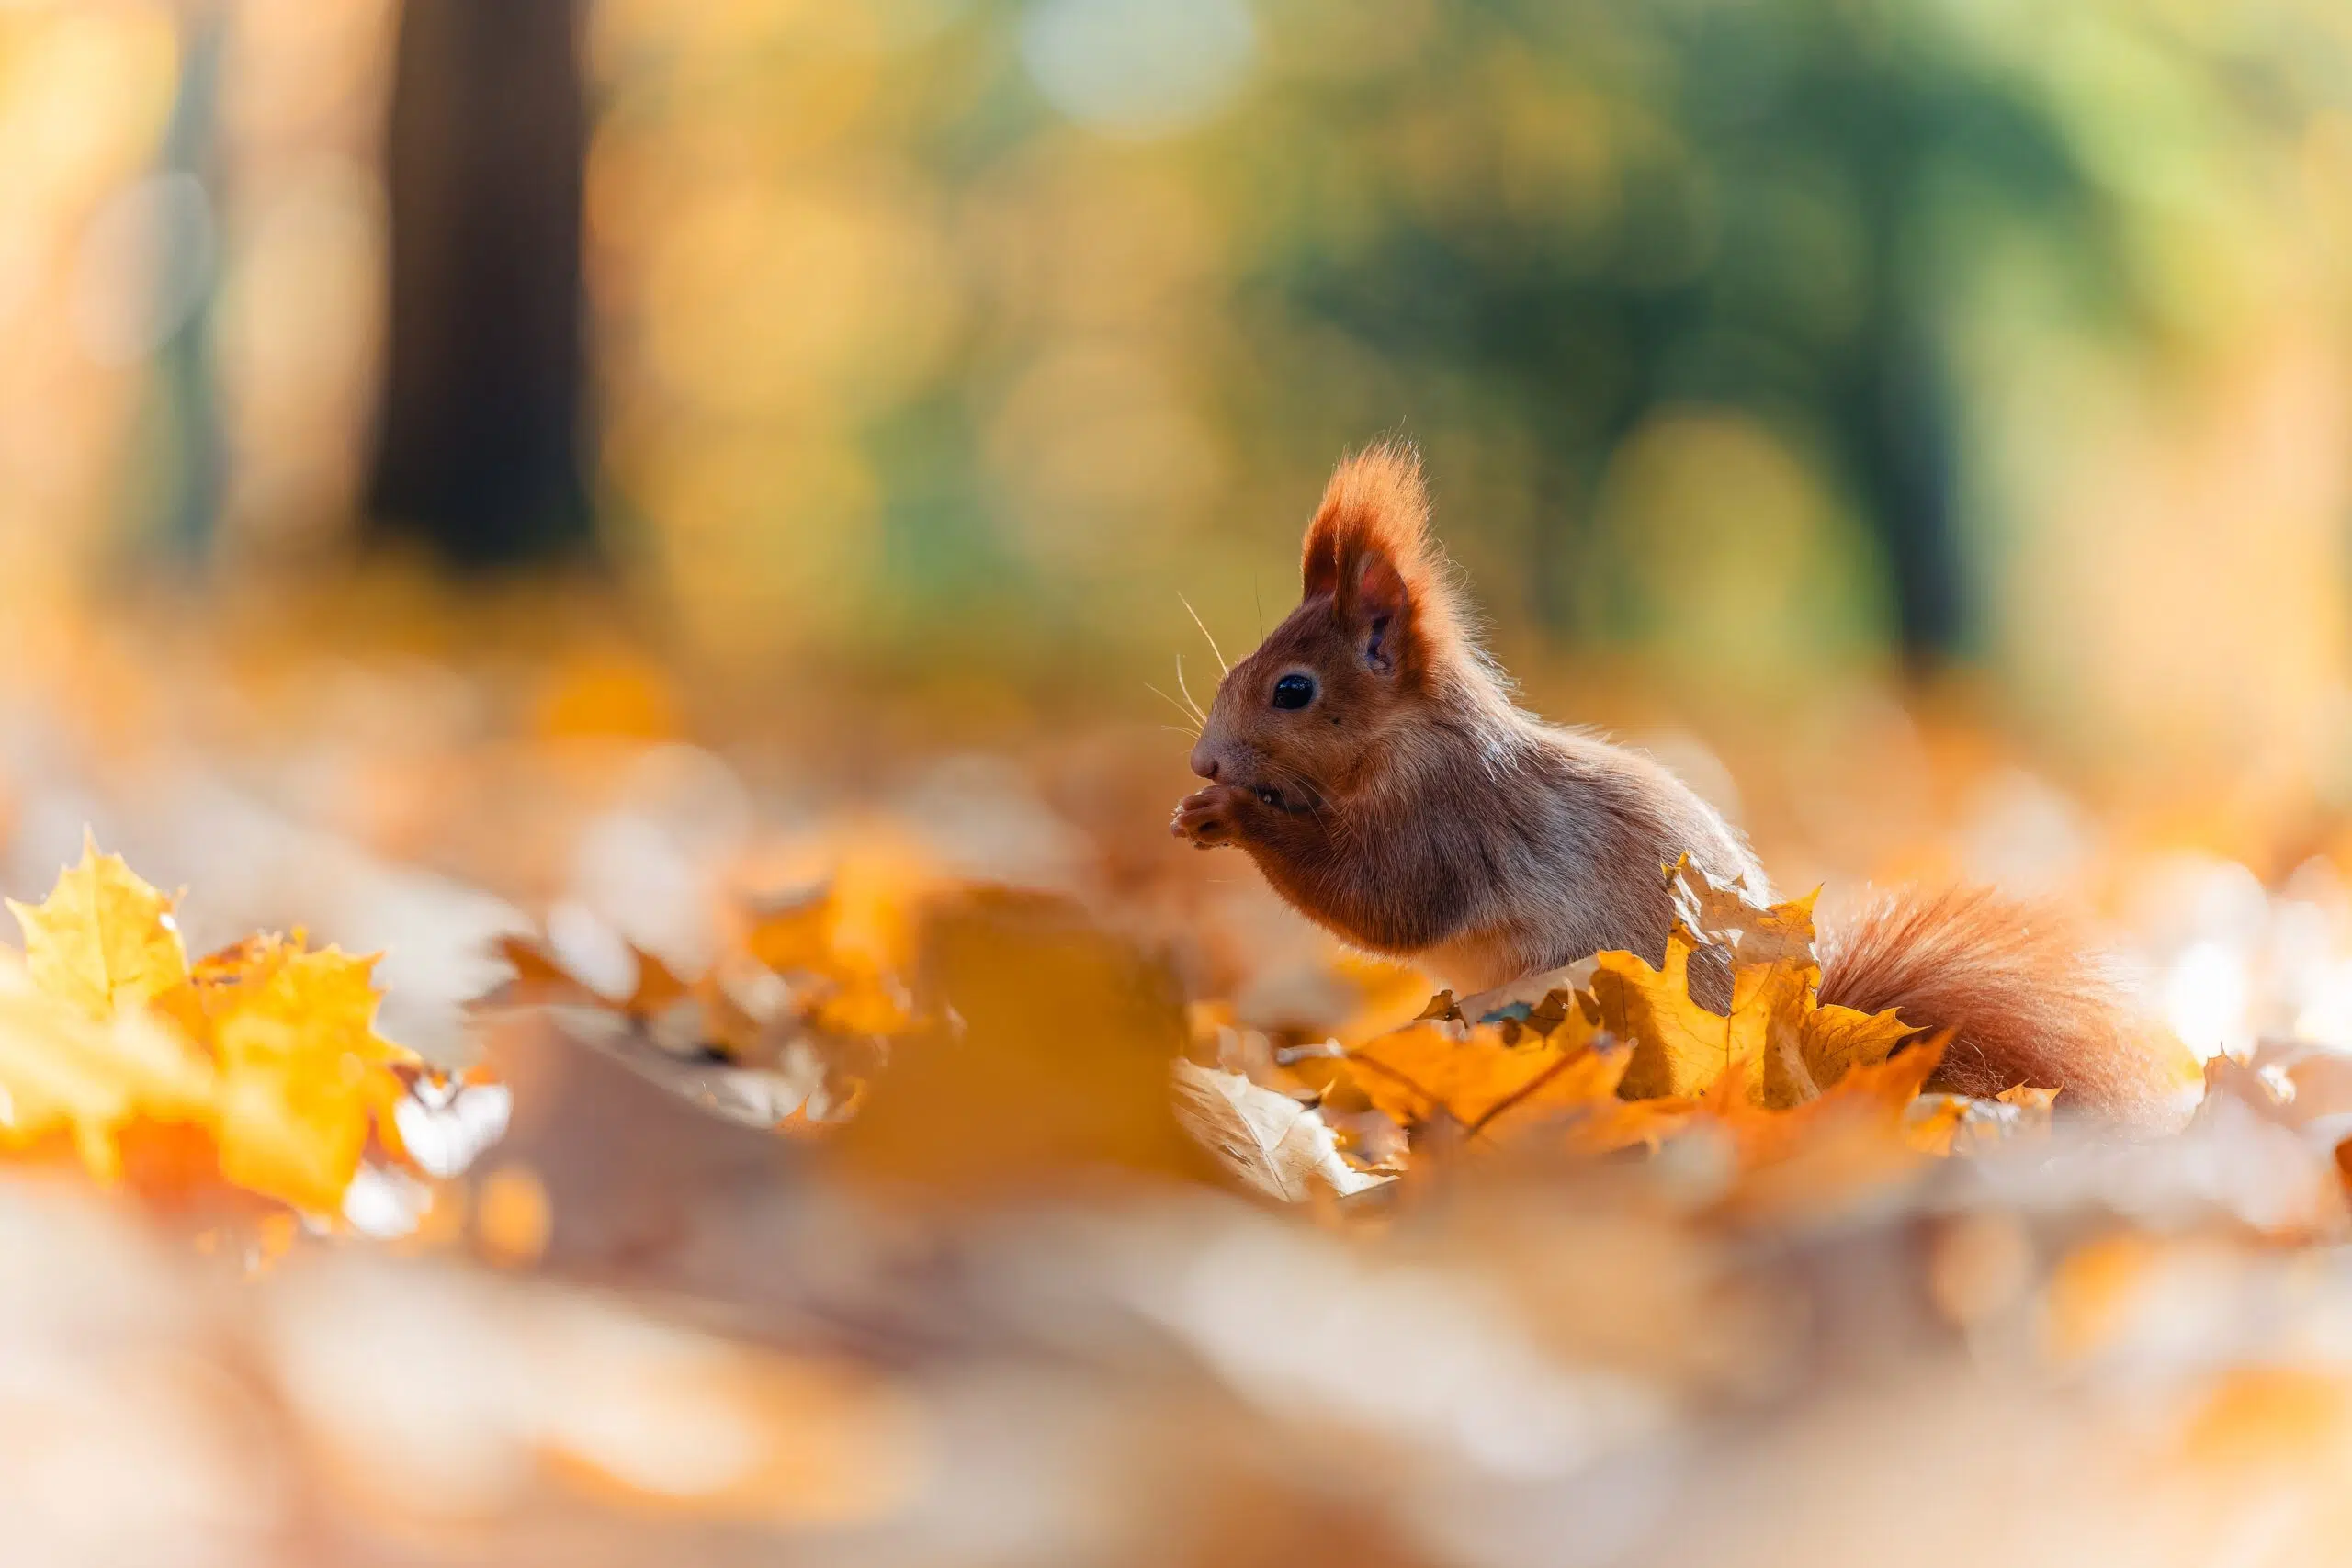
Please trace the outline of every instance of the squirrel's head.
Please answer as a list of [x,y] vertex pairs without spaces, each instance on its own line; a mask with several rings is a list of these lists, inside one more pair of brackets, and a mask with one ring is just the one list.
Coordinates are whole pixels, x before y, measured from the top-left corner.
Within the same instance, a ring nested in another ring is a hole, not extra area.
[[1331,479],[1304,539],[1301,603],[1253,653],[1232,668],[1221,684],[1190,762],[1202,777],[1251,790],[1266,804],[1293,811],[1313,810],[1324,795],[1346,795],[1382,761],[1472,653],[1446,577],[1447,566],[1428,533],[1428,504],[1418,453],[1403,444],[1381,444],[1342,462]]

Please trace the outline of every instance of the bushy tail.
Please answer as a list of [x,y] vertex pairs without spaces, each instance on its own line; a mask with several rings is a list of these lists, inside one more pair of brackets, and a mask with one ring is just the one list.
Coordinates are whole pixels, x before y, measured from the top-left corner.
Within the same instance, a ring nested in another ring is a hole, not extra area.
[[2177,1126],[2193,1102],[2199,1077],[2194,1058],[2161,1027],[2142,1021],[2127,998],[2113,963],[2063,913],[2011,900],[1984,888],[1962,888],[1936,893],[1908,891],[1883,896],[1822,936],[1821,1000],[1871,1012],[1894,1008],[1905,1023],[1951,1035],[1932,1088],[1985,1097],[2018,1084],[2061,1088],[2059,1105],[2141,1126]]

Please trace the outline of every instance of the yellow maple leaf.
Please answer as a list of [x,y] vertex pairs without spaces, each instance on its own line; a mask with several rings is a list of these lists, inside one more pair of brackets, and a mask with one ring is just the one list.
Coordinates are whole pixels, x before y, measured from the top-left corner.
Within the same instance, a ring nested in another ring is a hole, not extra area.
[[135,1121],[210,1123],[218,1081],[213,1065],[202,1050],[167,1025],[136,1010],[107,1018],[94,1018],[79,1004],[37,984],[26,964],[14,953],[0,949],[0,1147],[20,1151],[56,1134],[69,1137],[86,1168],[104,1180],[120,1173],[119,1136]]
[[[1679,924],[1669,936],[1662,967],[1654,968],[1631,952],[1600,953],[1589,993],[1599,1005],[1599,1026],[1634,1047],[1620,1093],[1630,1099],[1691,1098],[1703,1094],[1736,1065],[1754,1066],[1763,1055],[1768,1009],[1778,1000],[1778,992],[1760,993],[1753,978],[1743,975],[1736,984],[1733,1013],[1729,1018],[1708,1011],[1690,998],[1688,968],[1698,943]],[[1749,992],[1743,1008],[1741,988]]]
[[348,954],[334,947],[307,952],[299,938],[252,944],[213,978],[200,1005],[220,1075],[217,1127],[222,1174],[232,1182],[317,1213],[334,1213],[358,1166],[372,1129],[397,1153],[400,1146],[392,1111],[407,1089],[394,1067],[414,1062],[413,1055],[377,1035],[373,1024],[380,998],[371,976],[376,957]]
[[187,979],[188,966],[184,943],[171,914],[173,901],[135,875],[119,855],[100,853],[86,836],[81,863],[62,872],[51,894],[38,907],[6,901],[26,936],[26,970],[41,990],[77,1005],[94,1018],[109,1018],[125,1009],[135,1009]]
[[[1816,970],[1808,983],[1807,994],[1794,1022],[1795,1049],[1814,1094],[1836,1089],[1853,1069],[1877,1066],[1919,1032],[1916,1027],[1903,1023],[1894,1009],[1872,1014],[1833,1004],[1818,1004],[1810,994],[1819,978]],[[1812,1098],[1802,1091],[1797,1100]]]
[[1944,1043],[1939,1039],[1915,1046],[1877,1064],[1853,1068],[1834,1089],[1786,1110],[1760,1107],[1749,1097],[1735,1094],[1712,1105],[1734,1134],[1744,1167],[1751,1168],[1826,1147],[1826,1129],[1841,1126],[1850,1132],[1856,1144],[1871,1145],[1873,1159],[1883,1153],[1891,1163],[1921,1150],[1905,1130],[1905,1113],[1942,1059]]
[[119,1138],[134,1122],[187,1124],[202,1131],[226,1180],[318,1213],[335,1214],[373,1134],[395,1155],[401,1151],[393,1111],[408,1091],[401,1071],[416,1058],[376,1033],[375,958],[308,948],[304,936],[255,935],[190,965],[165,897],[92,845],[40,907],[13,906],[28,939],[24,959],[0,949],[0,1147],[22,1148],[56,1134],[71,1137],[89,1168],[106,1178],[120,1168]]
[[1805,950],[1735,970],[1729,1014],[1714,1014],[1690,998],[1688,967],[1699,943],[1679,924],[1670,934],[1663,967],[1654,968],[1629,952],[1600,954],[1590,993],[1599,1007],[1600,1026],[1634,1045],[1622,1093],[1633,1099],[1707,1095],[1728,1072],[1737,1070],[1749,1102],[1780,1110],[1805,1103],[1838,1083],[1855,1067],[1879,1065],[1916,1032],[1891,1010],[1874,1015],[1817,1001],[1819,971]]

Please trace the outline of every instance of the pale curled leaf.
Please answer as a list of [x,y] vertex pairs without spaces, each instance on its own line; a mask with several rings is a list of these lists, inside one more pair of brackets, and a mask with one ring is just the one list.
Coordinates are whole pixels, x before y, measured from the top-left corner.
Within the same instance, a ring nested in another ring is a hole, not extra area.
[[1753,902],[1740,885],[1717,886],[1684,856],[1668,872],[1676,919],[1703,943],[1727,951],[1735,966],[1790,963],[1802,965],[1815,963],[1814,909],[1819,889],[1801,897],[1768,907]]
[[1343,1198],[1384,1184],[1394,1178],[1355,1169],[1339,1155],[1334,1135],[1317,1112],[1275,1091],[1260,1087],[1239,1074],[1211,1070],[1180,1059],[1174,1066],[1175,1105],[1180,1123],[1233,1175],[1254,1191],[1288,1202],[1304,1201],[1319,1190]]
[[[1461,999],[1448,1012],[1426,1011],[1423,1018],[1450,1018],[1473,1024],[1502,1021],[1539,1008],[1555,993],[1571,993],[1590,988],[1599,959],[1589,956],[1552,970],[1544,971]],[[1451,999],[1451,992],[1440,993]]]
[[820,1104],[810,1114],[811,1102],[823,1100],[823,1065],[810,1049],[788,1045],[778,1052],[775,1069],[739,1066],[719,1057],[689,1058],[657,1043],[645,1021],[604,1006],[549,1006],[544,1010],[550,1023],[566,1042],[594,1050],[684,1101],[725,1121],[763,1130],[780,1127],[799,1112],[814,1122],[827,1119],[834,1108]]
[[512,1090],[497,1082],[473,1083],[429,1075],[420,1077],[394,1108],[394,1123],[400,1145],[417,1168],[432,1178],[446,1179],[463,1174],[480,1156],[503,1137],[512,1119]]
[[1915,1147],[1937,1155],[1983,1153],[2018,1139],[2046,1135],[2050,1129],[2050,1110],[2055,1090],[2026,1088],[2004,1091],[1994,1100],[1935,1092],[1920,1093],[1905,1111],[1905,1139]]

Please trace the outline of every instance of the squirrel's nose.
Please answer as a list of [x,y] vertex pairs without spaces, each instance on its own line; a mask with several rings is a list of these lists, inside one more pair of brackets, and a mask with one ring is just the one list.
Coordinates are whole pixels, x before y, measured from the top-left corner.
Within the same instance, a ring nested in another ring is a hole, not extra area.
[[1219,770],[1219,761],[1204,743],[1194,747],[1190,755],[1189,761],[1192,771],[1197,775],[1206,780],[1214,781],[1217,776]]

